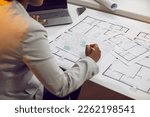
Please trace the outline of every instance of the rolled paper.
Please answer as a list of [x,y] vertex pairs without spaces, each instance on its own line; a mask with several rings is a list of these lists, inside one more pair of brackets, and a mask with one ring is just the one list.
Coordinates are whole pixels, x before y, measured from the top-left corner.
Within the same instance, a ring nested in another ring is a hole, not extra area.
[[97,2],[111,10],[114,11],[116,10],[118,6],[117,3],[113,2],[115,1],[109,0],[94,0]]

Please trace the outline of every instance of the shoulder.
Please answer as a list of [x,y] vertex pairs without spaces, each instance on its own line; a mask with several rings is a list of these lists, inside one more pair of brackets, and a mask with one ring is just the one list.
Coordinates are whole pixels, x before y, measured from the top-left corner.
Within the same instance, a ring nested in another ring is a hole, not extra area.
[[17,12],[15,13],[18,14],[21,18],[23,22],[26,22],[27,30],[26,29],[28,35],[29,32],[30,33],[37,33],[38,31],[38,34],[42,34],[47,35],[45,28],[38,22],[31,17],[29,15],[25,9],[19,2],[15,2],[13,6],[13,8],[14,6]]
[[45,27],[31,17],[29,17],[26,19],[28,23],[28,29],[29,33],[35,33],[42,34],[42,33],[46,35],[47,35],[47,33]]

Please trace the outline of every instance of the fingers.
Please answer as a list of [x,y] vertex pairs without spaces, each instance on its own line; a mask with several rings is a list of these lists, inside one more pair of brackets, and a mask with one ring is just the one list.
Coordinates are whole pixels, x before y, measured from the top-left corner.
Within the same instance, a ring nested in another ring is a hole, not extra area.
[[96,51],[98,49],[99,51],[98,45],[96,44],[89,44],[91,45],[86,45],[86,50],[85,51],[87,57],[89,55],[93,52],[91,51]]
[[47,21],[48,20],[44,19],[39,21],[42,25],[47,24]]
[[85,54],[87,56],[89,56],[90,55],[92,50],[91,49],[90,45],[86,45]]
[[38,15],[32,15],[31,17],[37,21],[41,20],[40,19],[40,16]]
[[99,51],[99,48],[97,44],[91,44],[89,45],[91,50],[93,51],[97,51],[95,50]]
[[99,47],[98,46],[97,44],[89,44],[91,45],[86,45],[86,48],[89,50],[91,50],[95,48],[95,49]]
[[42,19],[39,15],[32,15],[31,17],[43,25],[47,23],[47,20],[46,19]]
[[89,56],[90,57],[96,62],[100,59],[101,55],[101,51],[98,46],[97,44],[89,44],[91,45],[87,45],[86,48],[86,56]]

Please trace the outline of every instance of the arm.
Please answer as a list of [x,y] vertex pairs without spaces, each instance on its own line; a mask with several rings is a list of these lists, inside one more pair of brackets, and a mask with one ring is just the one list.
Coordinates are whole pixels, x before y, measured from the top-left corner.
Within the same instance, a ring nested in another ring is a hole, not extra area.
[[85,81],[91,78],[96,74],[98,73],[98,67],[95,62],[95,61],[90,58],[91,57],[86,57],[78,62],[70,69],[64,72],[60,69],[54,57],[49,48],[48,40],[47,39],[47,35],[45,31],[45,30],[38,26],[34,26],[34,28],[30,28],[26,39],[24,40],[22,49],[23,53],[23,60],[25,63],[29,68],[41,82],[50,92],[58,96],[64,96],[70,93],[80,87],[84,82]]

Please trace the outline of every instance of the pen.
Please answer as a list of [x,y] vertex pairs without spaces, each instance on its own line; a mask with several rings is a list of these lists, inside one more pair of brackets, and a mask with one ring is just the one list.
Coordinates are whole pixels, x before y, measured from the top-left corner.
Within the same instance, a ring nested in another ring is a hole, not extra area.
[[89,45],[91,50],[94,51],[95,51],[95,47],[94,49],[95,44],[93,45]]

